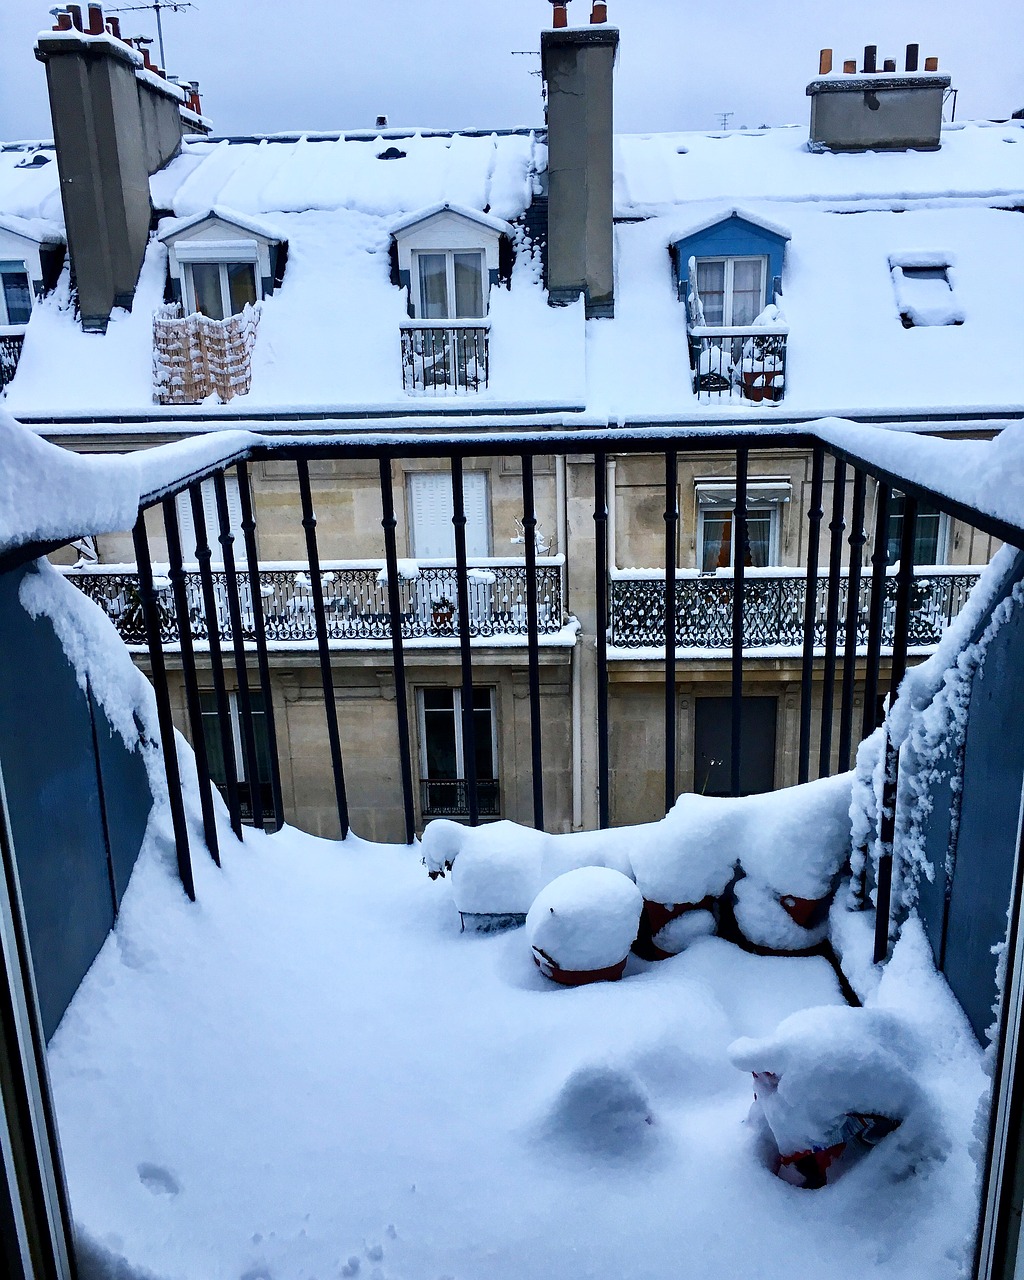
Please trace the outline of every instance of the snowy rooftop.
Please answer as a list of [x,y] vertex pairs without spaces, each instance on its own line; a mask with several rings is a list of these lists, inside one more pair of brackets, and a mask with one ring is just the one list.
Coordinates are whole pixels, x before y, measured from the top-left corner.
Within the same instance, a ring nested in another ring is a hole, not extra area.
[[[472,396],[419,398],[403,393],[398,328],[407,317],[404,291],[390,284],[391,228],[419,212],[447,204],[500,221],[516,221],[543,187],[546,150],[541,132],[445,134],[424,131],[185,142],[182,154],[151,180],[154,207],[186,220],[214,210],[276,228],[290,246],[283,286],[264,305],[249,395],[219,411],[229,418],[250,410],[415,411],[443,407],[570,409],[630,418],[798,415],[999,410],[1021,398],[1012,353],[1024,349],[1024,220],[1024,125],[1012,122],[947,127],[937,153],[817,155],[806,149],[806,128],[621,136],[616,140],[615,187],[617,278],[616,319],[585,323],[581,307],[548,308],[538,256],[519,250],[511,290],[491,289],[490,386]],[[672,241],[735,210],[788,236],[781,306],[790,331],[783,407],[741,401],[699,406],[690,386],[684,308],[678,300],[667,250]],[[66,282],[36,310],[7,402],[13,412],[44,417],[162,412],[153,405],[151,315],[163,299],[167,248],[156,241],[150,247],[131,314],[115,313],[105,338],[82,334],[69,309]],[[0,215],[61,222],[56,163],[27,164],[39,151],[0,150]],[[948,267],[952,310],[964,323],[903,328],[890,264],[920,260],[922,253]]]

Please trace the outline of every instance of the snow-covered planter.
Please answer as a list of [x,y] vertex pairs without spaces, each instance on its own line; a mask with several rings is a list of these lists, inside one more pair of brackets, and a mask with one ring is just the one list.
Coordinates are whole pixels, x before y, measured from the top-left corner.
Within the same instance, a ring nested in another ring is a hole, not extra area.
[[760,1040],[745,1038],[735,1041],[728,1051],[733,1065],[754,1075],[754,1101],[750,1115],[767,1162],[777,1175],[799,1187],[814,1189],[831,1184],[888,1135],[899,1129],[901,1135],[890,1144],[890,1175],[899,1176],[900,1169],[941,1153],[941,1142],[933,1106],[915,1076],[924,1050],[916,1034],[901,1016],[888,1010],[824,1006],[802,1011],[784,1020],[772,1035]]
[[584,867],[567,872],[554,880],[541,891],[529,909],[526,921],[527,938],[536,964],[546,976],[559,983],[572,986],[620,978],[638,928],[643,902],[640,892],[632,881],[619,871],[601,867]]
[[546,882],[544,871],[544,849],[547,838],[543,833],[504,820],[474,828],[445,819],[435,819],[425,827],[422,843],[425,864],[432,879],[451,873],[454,900],[465,927],[487,930],[523,924],[531,904]]

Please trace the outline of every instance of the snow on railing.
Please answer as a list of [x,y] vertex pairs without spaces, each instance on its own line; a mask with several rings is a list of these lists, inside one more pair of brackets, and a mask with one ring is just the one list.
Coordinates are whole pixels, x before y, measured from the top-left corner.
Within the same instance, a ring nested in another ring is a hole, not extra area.
[[788,329],[784,326],[759,327],[751,325],[746,327],[722,326],[692,326],[688,333],[693,391],[699,401],[739,400],[754,403],[778,403],[784,396]]
[[24,339],[24,327],[3,326],[0,330],[0,391],[14,378],[21,355]]
[[442,324],[435,321],[408,321],[401,328],[403,380],[403,389],[409,393],[460,394],[486,389],[489,378],[489,324],[485,321],[446,320]]

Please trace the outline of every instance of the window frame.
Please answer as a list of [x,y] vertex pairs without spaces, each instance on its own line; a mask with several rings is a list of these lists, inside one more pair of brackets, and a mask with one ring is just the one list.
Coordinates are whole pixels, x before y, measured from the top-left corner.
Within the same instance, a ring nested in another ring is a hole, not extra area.
[[[717,324],[705,323],[704,327],[717,328],[746,327],[734,325],[733,318],[734,286],[735,263],[740,262],[759,262],[761,267],[759,289],[760,304],[755,315],[760,314],[764,309],[768,279],[769,255],[745,254],[731,255],[722,254],[699,256],[695,257],[695,267],[698,274],[701,266],[721,263],[725,265],[723,280],[723,319]],[[703,306],[703,294],[701,300]]]
[[213,260],[197,258],[181,261],[183,303],[185,314],[198,314],[193,269],[197,265],[209,266],[214,265],[219,268],[219,281],[221,300],[221,308],[224,313],[222,320],[230,319],[233,315],[242,313],[230,311],[230,289],[228,277],[228,266],[243,264],[251,267],[255,284],[255,302],[263,301],[262,282],[257,258],[240,257],[235,259],[226,258]]
[[[432,320],[440,326],[452,322],[485,321],[489,313],[490,276],[487,265],[487,253],[484,246],[452,249],[444,248],[415,248],[411,250],[411,290],[413,294],[415,318],[421,320]],[[456,297],[455,284],[455,259],[457,255],[473,255],[477,257],[480,269],[482,312],[479,316],[456,316],[451,314]],[[449,314],[444,317],[425,317],[420,261],[425,256],[445,256],[446,308]]]
[[0,325],[7,327],[22,327],[28,323],[34,308],[35,301],[32,277],[27,262],[16,259],[3,259],[0,263],[0,274],[5,275],[24,274],[28,301],[29,317],[22,321],[12,321],[9,316],[6,292],[0,279]]
[[[696,551],[696,564],[699,573],[713,574],[719,568],[704,570],[704,551],[705,517],[709,515],[727,515],[731,517],[730,556],[728,570],[735,571],[735,558],[736,540],[734,535],[736,507],[698,501]],[[780,568],[781,516],[779,502],[763,500],[748,503],[746,509],[748,517],[755,514],[767,513],[769,517],[769,543],[768,562],[763,568]],[[744,566],[748,569],[757,566]]]
[[[490,558],[493,553],[491,488],[490,473],[486,470],[468,470],[463,472],[463,497],[467,515],[467,558],[472,561]],[[417,504],[416,486],[437,484],[441,491],[441,498],[454,509],[450,476],[444,471],[407,471],[405,480],[409,553],[415,559],[455,559],[454,545],[450,555],[436,557],[418,549],[417,542],[420,531],[417,513],[422,504]],[[470,549],[470,541],[475,536],[472,530],[472,514],[478,507],[483,513],[482,523],[476,528],[486,549],[481,552]],[[444,525],[446,537],[449,529],[454,540],[454,529],[450,515]],[[476,496],[467,492],[470,486],[480,486]]]
[[[465,755],[462,721],[462,690],[460,686],[432,684],[416,686],[415,697],[418,746],[420,795],[425,782],[466,782]],[[454,725],[456,776],[452,779],[430,777],[428,771],[426,706],[424,695],[428,692],[451,693]],[[489,684],[473,685],[474,693],[487,692],[489,702],[490,726],[490,744],[493,778],[477,778],[478,784],[493,783],[495,788],[497,814],[487,815],[489,819],[501,816],[501,789],[498,744],[498,702],[496,686]],[[431,817],[430,811],[424,811],[424,817]]]
[[[899,491],[894,491],[891,497],[886,526],[886,566],[891,570],[899,561],[899,550],[902,544],[902,524],[905,508],[902,504],[899,511],[893,511],[893,501],[897,499],[905,503],[905,495]],[[914,569],[943,566],[951,563],[949,556],[951,545],[951,520],[948,514],[936,508],[931,508],[925,513],[928,517],[938,514],[936,538],[936,559],[929,561],[918,560],[915,556]],[[894,538],[891,532],[895,519],[900,521],[899,534]],[[918,522],[915,532],[915,542],[920,535],[920,523],[921,512],[919,506],[918,515]],[[895,543],[897,553],[893,559],[889,559],[889,548]]]
[[[261,807],[266,828],[274,830],[274,811],[272,791],[272,767],[271,754],[273,750],[266,721],[267,711],[261,690],[249,690],[249,697],[252,704],[253,731],[256,736],[257,758],[257,772],[261,772],[260,739],[256,731],[256,721],[262,717],[267,778],[257,777],[255,784],[247,777],[247,760],[243,740],[237,689],[226,690],[242,821],[251,824],[253,819],[252,793],[254,784],[260,790]],[[219,709],[216,704],[216,692],[211,686],[199,689],[201,731],[206,735],[208,723],[214,740],[220,737]],[[211,780],[226,800],[227,782],[215,779],[211,768]],[[207,737],[205,743],[209,757],[211,742]]]

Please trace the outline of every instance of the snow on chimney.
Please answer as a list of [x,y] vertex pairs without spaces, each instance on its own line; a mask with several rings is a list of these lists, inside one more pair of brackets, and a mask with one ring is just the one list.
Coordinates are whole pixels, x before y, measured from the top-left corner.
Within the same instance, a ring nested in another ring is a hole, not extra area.
[[590,20],[591,25],[599,25],[607,23],[608,18],[607,5],[603,0],[594,0],[591,13]]

